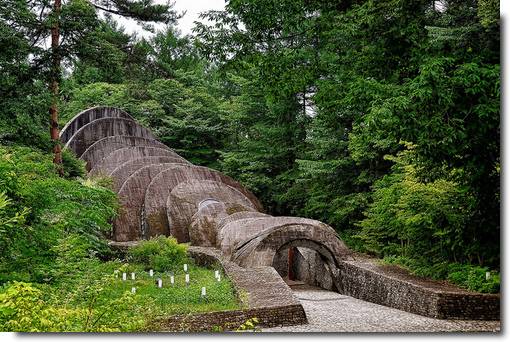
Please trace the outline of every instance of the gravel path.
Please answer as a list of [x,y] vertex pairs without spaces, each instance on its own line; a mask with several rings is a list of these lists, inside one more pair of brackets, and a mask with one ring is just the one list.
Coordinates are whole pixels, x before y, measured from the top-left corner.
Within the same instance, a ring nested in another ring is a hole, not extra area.
[[305,310],[309,323],[305,325],[262,329],[263,332],[482,332],[500,332],[500,321],[474,321],[442,320],[430,318],[367,302],[333,292],[306,286],[296,286],[292,288],[295,294],[300,300]]

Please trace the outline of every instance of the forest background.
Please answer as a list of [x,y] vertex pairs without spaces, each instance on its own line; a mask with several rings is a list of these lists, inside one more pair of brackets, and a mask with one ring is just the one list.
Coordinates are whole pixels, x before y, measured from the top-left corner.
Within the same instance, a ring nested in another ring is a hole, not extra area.
[[[237,179],[257,195],[271,214],[311,217],[330,224],[351,248],[403,266],[418,275],[447,280],[481,292],[499,292],[500,244],[500,22],[498,0],[387,0],[383,1],[289,0],[230,0],[223,11],[212,11],[203,15],[209,24],[197,23],[192,35],[183,35],[176,29],[177,11],[145,1],[141,7],[131,0],[63,0],[60,16],[56,17],[49,0],[6,0],[0,9],[0,190],[0,282],[16,281],[45,282],[48,269],[56,266],[57,255],[79,251],[79,257],[100,257],[108,254],[102,234],[112,228],[109,222],[115,214],[115,196],[102,183],[84,180],[83,167],[68,150],[63,153],[63,177],[59,177],[51,161],[52,143],[48,110],[54,98],[48,85],[55,76],[48,41],[52,25],[59,19],[61,38],[58,52],[61,59],[58,100],[60,126],[81,110],[97,105],[119,106],[157,134],[158,138],[194,164],[215,168]],[[149,31],[153,22],[164,23],[164,28],[147,37],[128,33],[114,20],[114,12],[138,20]]]

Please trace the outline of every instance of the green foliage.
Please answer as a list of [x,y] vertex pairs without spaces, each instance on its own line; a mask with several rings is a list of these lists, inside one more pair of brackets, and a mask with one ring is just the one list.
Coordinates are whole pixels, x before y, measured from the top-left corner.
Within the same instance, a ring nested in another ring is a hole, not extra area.
[[[486,267],[482,267],[474,265],[457,263],[441,262],[434,264],[425,264],[413,258],[402,256],[395,256],[391,255],[384,258],[385,263],[398,265],[407,269],[412,273],[418,276],[436,279],[446,279],[450,282],[468,290],[484,293],[498,293],[500,290],[500,276],[499,272],[490,270]],[[489,277],[486,276],[488,271]]]
[[[198,24],[196,28],[201,52],[219,66],[236,110],[227,119],[227,124],[237,127],[222,154],[222,170],[239,179],[259,196],[271,212],[278,214],[296,214],[320,219],[334,226],[352,247],[385,255],[407,255],[420,261],[421,266],[459,261],[499,268],[500,128],[499,3],[491,0],[448,1],[439,6],[425,0],[394,0],[355,2],[315,1],[257,1],[236,0],[228,3],[223,11],[212,11],[202,16],[215,24]],[[393,158],[402,148],[400,141],[413,142],[415,158],[404,166]]]
[[62,154],[62,161],[64,173],[64,178],[85,178],[85,163],[83,160],[76,158],[73,152],[68,149],[63,149]]
[[161,272],[175,270],[185,263],[190,263],[186,253],[186,248],[183,244],[178,244],[176,239],[172,237],[158,236],[152,238],[149,240],[142,241],[136,246],[130,248],[128,254],[130,258],[135,262],[144,264],[147,269],[153,269]]
[[259,322],[258,318],[254,317],[247,320],[236,329],[236,332],[250,331],[255,332],[260,331],[260,328],[256,327]]
[[72,321],[74,312],[67,310],[67,312],[62,312],[48,306],[42,299],[42,291],[29,284],[21,282],[15,282],[0,289],[0,331],[30,332],[45,331],[63,331],[66,325],[66,321]]
[[[0,149],[0,184],[3,204],[0,210],[0,220],[6,222],[0,231],[0,244],[2,251],[0,256],[1,282],[11,279],[29,281],[40,278],[40,268],[44,268],[53,263],[59,252],[57,246],[66,241],[70,244],[76,243],[83,249],[85,245],[89,254],[108,254],[108,249],[103,236],[111,230],[110,222],[116,212],[117,204],[114,192],[89,182],[57,177],[51,156],[25,147],[1,147]],[[70,167],[68,173],[72,176],[85,173],[82,166],[72,155],[66,156],[68,165],[74,165],[74,169]]]
[[[497,272],[490,272],[488,268],[484,267],[468,265],[453,264],[449,266],[449,271],[447,279],[453,283],[457,284],[470,290],[486,293],[498,293],[500,290],[500,274]],[[489,272],[489,276],[487,280],[486,273]]]
[[369,207],[366,213],[366,217],[360,224],[362,229],[358,236],[364,241],[366,249],[382,256],[387,255],[400,255],[419,260],[423,264],[435,264],[441,261],[459,260],[464,261],[473,261],[481,251],[472,249],[477,238],[471,226],[470,217],[474,203],[474,199],[463,187],[446,177],[427,182],[422,180],[417,176],[420,170],[416,170],[416,160],[414,146],[408,146],[408,150],[399,153],[397,157],[391,158],[395,163],[390,174],[385,176],[374,184],[373,202]]

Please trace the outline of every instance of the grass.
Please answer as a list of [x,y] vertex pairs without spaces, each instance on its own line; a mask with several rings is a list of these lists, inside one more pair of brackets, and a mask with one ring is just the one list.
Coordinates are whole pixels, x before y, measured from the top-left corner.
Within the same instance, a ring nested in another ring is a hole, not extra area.
[[[219,283],[214,276],[214,270],[193,266],[189,268],[190,282],[186,287],[184,271],[174,272],[175,285],[170,284],[170,273],[155,272],[153,277],[139,265],[129,265],[128,270],[128,280],[123,281],[121,272],[118,278],[114,278],[107,290],[109,296],[118,297],[127,291],[131,291],[132,287],[136,288],[135,299],[141,303],[151,303],[152,309],[157,316],[165,316],[175,314],[184,314],[188,313],[227,310],[231,310],[239,308],[232,286],[229,280],[221,273],[221,279]],[[158,288],[156,282],[159,277],[163,282],[162,288]],[[201,297],[202,287],[206,288],[206,298]],[[131,280],[131,271],[135,272],[136,280]]]
[[[154,272],[154,276],[150,277],[145,265],[137,263],[124,263],[118,260],[105,262],[95,259],[85,259],[71,267],[66,267],[64,273],[58,275],[48,284],[34,284],[44,293],[44,302],[50,307],[61,311],[72,310],[78,313],[74,323],[69,318],[70,326],[63,331],[149,331],[157,319],[174,315],[239,309],[241,306],[230,281],[218,267],[199,267],[193,264],[187,264],[191,282],[186,287],[185,280],[185,273],[181,267],[173,271],[176,284],[170,285],[170,272]],[[156,282],[159,277],[163,280],[163,288],[158,288]],[[217,281],[214,275],[215,270],[220,271],[221,281]],[[206,298],[201,297],[201,287],[206,287]],[[127,272],[127,281],[122,280],[122,272]],[[131,280],[131,272],[135,272],[135,280]],[[136,293],[131,293],[132,287],[136,287]]]

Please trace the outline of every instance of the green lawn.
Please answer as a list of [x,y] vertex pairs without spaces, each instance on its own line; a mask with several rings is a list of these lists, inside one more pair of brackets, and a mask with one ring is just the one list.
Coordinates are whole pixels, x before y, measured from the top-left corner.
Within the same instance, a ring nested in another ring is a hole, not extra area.
[[[117,260],[105,262],[92,258],[69,264],[60,272],[48,273],[49,283],[12,283],[0,289],[0,302],[5,302],[0,311],[0,316],[4,315],[3,330],[10,331],[151,331],[154,320],[176,314],[180,314],[239,309],[241,306],[235,294],[231,283],[218,267],[205,268],[189,264],[190,284],[186,287],[185,276],[182,266],[174,270],[175,284],[170,285],[170,272],[155,272],[152,278],[144,265],[136,263],[128,264]],[[216,281],[214,270],[220,270],[221,281]],[[159,277],[163,280],[163,288],[158,288],[156,282]],[[206,286],[206,298],[201,297],[201,288]],[[122,272],[127,272],[127,281],[122,280]],[[131,272],[135,272],[137,279],[131,280]],[[130,291],[136,286],[136,294]],[[117,277],[114,271],[119,271]]]

